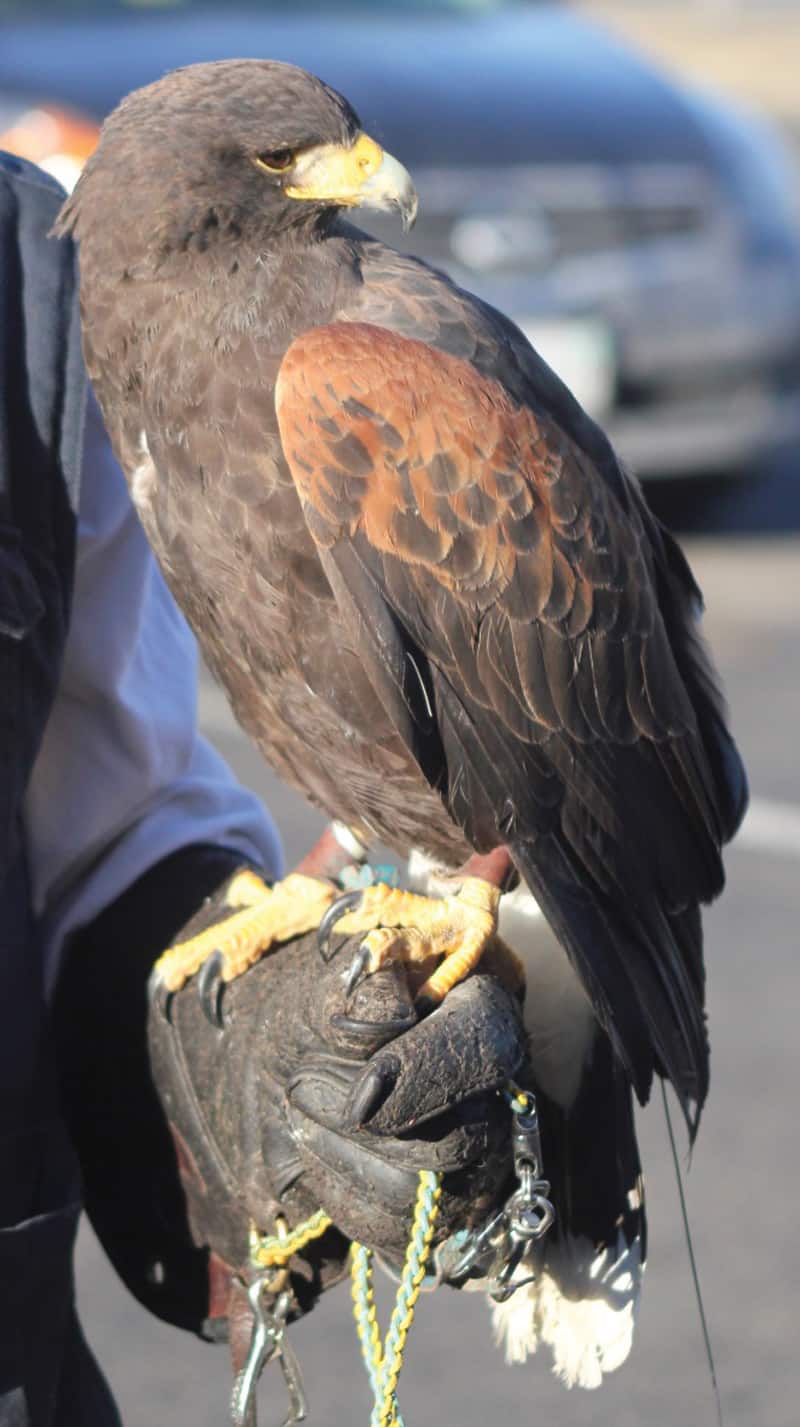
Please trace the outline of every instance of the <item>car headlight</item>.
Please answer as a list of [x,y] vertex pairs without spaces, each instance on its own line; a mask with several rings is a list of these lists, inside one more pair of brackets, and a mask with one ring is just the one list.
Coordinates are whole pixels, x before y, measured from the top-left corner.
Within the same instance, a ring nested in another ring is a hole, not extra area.
[[35,163],[56,178],[68,192],[73,188],[86,161],[96,146],[99,136],[99,125],[80,114],[54,106],[4,98],[0,102],[0,148]]

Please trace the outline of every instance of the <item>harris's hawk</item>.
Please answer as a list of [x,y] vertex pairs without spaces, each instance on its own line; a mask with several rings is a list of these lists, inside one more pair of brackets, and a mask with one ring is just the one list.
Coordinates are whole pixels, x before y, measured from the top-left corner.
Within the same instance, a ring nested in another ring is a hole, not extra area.
[[[337,820],[406,854],[418,849],[445,869],[463,869],[458,893],[436,903],[377,888],[346,929],[369,928],[367,969],[399,948],[428,962],[424,990],[434,1000],[473,963],[495,930],[500,887],[512,867],[543,910],[556,940],[512,939],[528,964],[528,1009],[549,1173],[559,1218],[534,1284],[513,1298],[507,1327],[512,1355],[548,1338],[563,1376],[591,1385],[626,1355],[644,1242],[644,1219],[630,1090],[646,1101],[654,1072],[672,1081],[693,1131],[709,1085],[700,909],[723,887],[720,847],[735,831],[746,803],[746,782],[698,630],[700,592],[678,547],[652,516],[603,435],[510,321],[423,263],[389,249],[345,222],[345,210],[373,206],[413,217],[417,200],[407,172],[366,135],[349,103],[307,72],[274,62],[240,61],[192,66],[129,96],[111,117],[60,222],[80,241],[85,348],[90,375],[140,515],[167,577],[238,717],[276,771]],[[332,895],[311,863],[271,892],[243,887],[241,923],[223,971],[231,977],[274,939],[317,924]],[[171,987],[201,966],[210,945],[172,951],[160,971]]]

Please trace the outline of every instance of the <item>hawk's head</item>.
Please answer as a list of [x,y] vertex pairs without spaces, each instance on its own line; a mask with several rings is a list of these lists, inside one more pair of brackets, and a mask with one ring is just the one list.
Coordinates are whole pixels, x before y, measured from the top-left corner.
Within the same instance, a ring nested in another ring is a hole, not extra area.
[[414,220],[418,200],[407,171],[362,130],[357,116],[345,98],[302,69],[274,61],[240,60],[201,64],[178,70],[128,96],[105,122],[99,144],[61,218],[61,231],[73,231],[81,239],[90,225],[108,222],[111,214],[137,233],[139,252],[143,236],[151,256],[187,248],[202,250],[227,238],[272,242],[287,230],[321,228],[341,207],[397,208],[406,226]]

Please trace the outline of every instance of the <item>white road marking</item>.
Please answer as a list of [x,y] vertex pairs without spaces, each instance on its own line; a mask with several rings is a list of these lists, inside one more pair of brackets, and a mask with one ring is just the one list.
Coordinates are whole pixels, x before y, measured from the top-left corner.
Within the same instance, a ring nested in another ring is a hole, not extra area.
[[751,800],[749,808],[734,844],[738,848],[747,850],[772,853],[788,857],[800,857],[800,805],[756,797]]
[[215,737],[228,738],[233,734],[245,739],[235,720],[226,697],[222,689],[212,681],[210,676],[206,675],[201,680],[199,685],[198,710],[199,721],[203,734],[213,742]]

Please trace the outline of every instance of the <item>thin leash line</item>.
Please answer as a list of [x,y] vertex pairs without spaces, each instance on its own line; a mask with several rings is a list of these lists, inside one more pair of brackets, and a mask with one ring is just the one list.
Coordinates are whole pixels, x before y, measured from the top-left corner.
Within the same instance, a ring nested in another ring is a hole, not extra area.
[[667,1096],[665,1083],[662,1079],[660,1083],[662,1099],[676,1179],[683,1224],[695,1295],[715,1401],[718,1427],[724,1427],[723,1411],[712,1346],[705,1311],[689,1222],[678,1153]]
[[424,1280],[441,1194],[440,1176],[431,1171],[421,1171],[410,1239],[396,1299],[385,1341],[381,1345],[374,1294],[371,1250],[357,1243],[353,1244],[351,1254],[351,1289],[357,1332],[374,1399],[370,1427],[403,1427],[395,1391],[402,1366],[407,1335],[412,1323],[418,1297]]
[[396,1406],[395,1398],[397,1383],[402,1366],[406,1339],[412,1323],[417,1302],[425,1274],[441,1193],[440,1177],[433,1172],[422,1170],[419,1177],[419,1187],[410,1241],[397,1298],[386,1337],[381,1375],[382,1406],[374,1413],[375,1427],[381,1427],[392,1418],[392,1405]]
[[[357,1332],[374,1399],[369,1427],[403,1427],[396,1396],[397,1385],[402,1367],[407,1337],[413,1321],[417,1302],[425,1277],[441,1196],[441,1178],[435,1171],[424,1170],[419,1173],[411,1233],[396,1299],[385,1340],[382,1345],[374,1293],[372,1250],[354,1241],[351,1250],[351,1291]],[[277,1275],[265,1286],[260,1278],[254,1282],[259,1292],[284,1293],[289,1275],[288,1264],[294,1255],[324,1233],[333,1222],[321,1208],[290,1232],[282,1215],[276,1216],[277,1234],[261,1236],[253,1223],[250,1228],[250,1261],[254,1268],[277,1268]],[[250,1382],[244,1393],[245,1411],[263,1364],[263,1341],[250,1371]],[[254,1331],[250,1353],[252,1357],[259,1339]],[[300,1421],[302,1415],[290,1417],[287,1421]],[[237,1388],[233,1401],[238,1402]]]
[[352,1251],[351,1291],[358,1335],[373,1394],[377,1397],[380,1385],[380,1372],[383,1359],[383,1351],[380,1338],[371,1269],[371,1251],[361,1244],[353,1243]]

